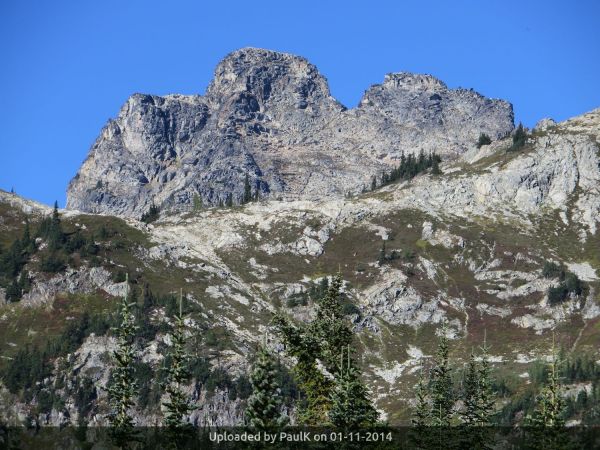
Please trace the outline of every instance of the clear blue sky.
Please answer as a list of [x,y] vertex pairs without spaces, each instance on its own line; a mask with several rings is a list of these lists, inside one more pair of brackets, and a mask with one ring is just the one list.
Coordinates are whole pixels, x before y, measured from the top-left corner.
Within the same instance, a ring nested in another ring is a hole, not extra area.
[[233,49],[252,45],[306,56],[328,78],[333,95],[348,107],[355,106],[367,86],[381,82],[386,72],[407,71],[433,74],[452,87],[471,87],[487,96],[507,99],[514,104],[516,119],[531,127],[538,119],[548,116],[560,120],[600,107],[600,2],[594,0],[496,1],[303,1],[156,1],[146,0],[56,1],[0,0],[0,93],[0,187],[46,203],[64,204],[66,188],[108,118],[115,117],[124,101],[134,92],[158,94],[176,93],[203,94],[218,61]]

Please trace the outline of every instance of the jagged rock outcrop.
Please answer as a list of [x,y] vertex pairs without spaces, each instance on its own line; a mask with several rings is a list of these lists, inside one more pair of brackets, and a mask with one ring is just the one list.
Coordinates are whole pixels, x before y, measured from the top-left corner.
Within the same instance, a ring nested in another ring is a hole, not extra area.
[[246,173],[254,190],[258,189],[261,196],[314,198],[359,191],[368,184],[371,176],[394,164],[401,152],[435,151],[447,155],[459,154],[472,146],[482,131],[494,139],[504,136],[514,128],[512,106],[505,101],[488,99],[470,90],[452,90],[432,76],[403,73],[387,75],[383,83],[367,90],[358,107],[348,110],[331,96],[326,79],[305,58],[261,49],[247,48],[231,53],[216,68],[214,78],[204,96],[169,95],[164,97],[136,94],[129,98],[116,118],[105,126],[78,173],[69,185],[67,208],[84,211],[138,217],[154,203],[168,209],[189,209],[195,198],[212,205],[225,200],[230,193],[236,203],[242,198]]

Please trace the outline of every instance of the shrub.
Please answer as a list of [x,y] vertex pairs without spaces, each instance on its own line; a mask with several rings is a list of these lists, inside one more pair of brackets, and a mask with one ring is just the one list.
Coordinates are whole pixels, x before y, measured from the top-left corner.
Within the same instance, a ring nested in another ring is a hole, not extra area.
[[561,271],[560,275],[558,276],[564,280],[556,287],[552,287],[548,289],[548,300],[550,305],[555,305],[567,299],[572,294],[579,297],[583,292],[584,288],[584,284],[574,273]]
[[66,264],[60,255],[56,252],[51,252],[50,254],[42,258],[41,262],[40,267],[43,272],[52,273],[56,273],[60,272],[66,268]]
[[141,221],[145,222],[146,223],[150,223],[155,221],[159,218],[160,214],[160,208],[153,204],[149,207],[151,208],[141,216]]
[[566,300],[569,294],[569,293],[564,284],[562,283],[556,287],[552,287],[548,289],[548,301],[551,306],[553,306]]
[[552,278],[559,277],[561,274],[562,270],[560,266],[554,262],[546,261],[544,264],[542,271],[542,275],[546,278]]
[[513,142],[511,146],[508,150],[510,152],[517,151],[523,148],[525,145],[527,137],[527,134],[522,124],[520,123],[515,132],[513,136]]
[[577,296],[581,295],[583,291],[583,284],[579,278],[575,274],[568,272],[565,276],[564,283],[566,288],[568,292],[575,294]]
[[492,141],[488,135],[484,133],[481,133],[478,140],[477,144],[477,148],[481,148],[482,146],[491,144]]
[[356,314],[360,316],[361,315],[361,311],[360,310],[355,304],[351,303],[344,303],[342,307],[342,313],[345,315],[352,315]]

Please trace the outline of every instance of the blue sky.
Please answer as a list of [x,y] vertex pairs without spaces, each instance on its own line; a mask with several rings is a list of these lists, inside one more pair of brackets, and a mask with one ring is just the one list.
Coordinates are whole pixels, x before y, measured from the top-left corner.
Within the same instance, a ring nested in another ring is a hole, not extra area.
[[600,107],[600,1],[505,1],[334,1],[155,1],[149,0],[55,1],[1,0],[0,5],[0,95],[0,187],[49,204],[57,199],[62,207],[65,202],[65,190],[106,121],[116,116],[121,105],[134,92],[158,94],[176,93],[203,94],[218,61],[232,50],[249,45],[304,55],[328,78],[333,95],[348,107],[354,107],[369,85],[381,82],[385,73],[400,71],[431,73],[451,86],[473,88],[487,96],[507,99],[514,104],[516,119],[530,126],[544,116],[561,120]]

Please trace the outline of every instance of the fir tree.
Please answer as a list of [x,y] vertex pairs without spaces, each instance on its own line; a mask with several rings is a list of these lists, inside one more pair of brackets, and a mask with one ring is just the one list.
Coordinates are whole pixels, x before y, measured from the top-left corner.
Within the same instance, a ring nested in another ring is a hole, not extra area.
[[343,311],[341,300],[342,296],[342,279],[339,273],[328,286],[325,282],[312,292],[313,300],[319,291],[326,289],[324,297],[317,301],[315,319],[307,325],[294,326],[290,320],[280,315],[275,316],[274,323],[290,356],[296,357],[297,361],[293,369],[301,391],[306,397],[300,408],[299,416],[299,422],[309,425],[321,425],[327,421],[328,413],[332,404],[332,394],[334,385],[331,379],[325,376],[317,364],[321,363],[330,374],[338,373],[339,366],[339,356],[346,347],[351,344],[353,335]]
[[513,142],[511,146],[507,151],[515,151],[519,150],[524,147],[526,142],[527,134],[521,122],[519,124],[513,135]]
[[320,346],[319,358],[330,373],[335,373],[338,368],[338,357],[347,346],[351,344],[353,336],[352,331],[344,315],[341,300],[342,293],[341,292],[343,282],[340,272],[334,276],[325,296],[318,302],[316,310],[316,316],[314,321],[309,328],[309,333],[316,337]]
[[58,210],[58,204],[59,203],[55,202],[47,235],[48,239],[48,245],[50,250],[53,251],[57,250],[61,248],[65,241],[65,236],[62,230],[61,222]]
[[258,202],[260,197],[259,196],[259,183],[257,182],[256,184],[255,191],[253,195],[253,200],[254,202]]
[[552,354],[552,358],[549,367],[548,379],[536,399],[535,407],[533,416],[528,417],[527,423],[531,428],[532,433],[531,437],[533,443],[532,447],[540,450],[561,449],[569,448],[569,442],[568,437],[564,431],[565,423],[564,417],[565,413],[565,401],[562,396],[562,388],[559,377],[559,366],[562,362],[555,352],[554,339],[553,337]]
[[341,354],[339,370],[335,379],[335,385],[332,394],[332,405],[328,415],[331,422],[335,427],[346,429],[355,429],[368,426],[373,426],[377,422],[378,414],[368,397],[368,392],[365,385],[360,379],[360,372],[355,368],[350,356],[350,348],[348,345],[345,359],[343,351]]
[[247,203],[251,201],[252,199],[251,187],[248,174],[246,172],[244,183],[244,192],[243,196],[242,203]]
[[561,392],[562,388],[559,378],[559,367],[560,361],[557,356],[553,343],[552,352],[552,360],[549,366],[548,380],[536,399],[536,405],[534,413],[529,422],[531,426],[538,427],[551,427],[558,428],[564,426],[564,413],[565,403]]
[[232,193],[228,193],[226,197],[225,206],[228,207],[232,207],[233,205],[233,200]]
[[494,413],[495,397],[493,386],[493,381],[491,375],[491,365],[489,359],[489,349],[487,346],[487,341],[484,333],[484,340],[483,344],[480,348],[481,352],[481,360],[478,371],[478,384],[479,388],[478,397],[478,405],[477,424],[481,426],[488,426],[492,424],[492,417]]
[[186,426],[183,422],[184,417],[192,411],[193,407],[182,386],[190,376],[189,367],[189,357],[185,349],[185,324],[182,309],[182,293],[180,290],[179,305],[179,314],[174,317],[175,326],[172,335],[172,345],[170,353],[170,366],[166,369],[167,375],[165,386],[165,390],[169,397],[169,401],[163,404],[166,411],[164,418],[164,425],[171,429],[180,429]]
[[420,172],[426,169],[427,168],[426,164],[426,160],[425,155],[423,149],[421,149],[418,156],[417,165],[417,172]]
[[432,425],[443,426],[449,426],[453,418],[453,409],[454,401],[452,381],[451,375],[452,371],[449,365],[449,352],[448,339],[446,335],[447,329],[444,323],[439,340],[438,347],[434,361],[434,366],[431,371],[431,378],[430,382],[431,388],[432,420]]
[[385,263],[386,259],[386,247],[385,240],[383,240],[382,245],[382,246],[379,252],[378,261],[379,265],[383,265]]
[[121,319],[120,326],[116,329],[117,335],[117,348],[113,353],[113,358],[115,362],[115,367],[111,372],[110,383],[108,387],[109,401],[111,406],[110,423],[119,438],[126,438],[131,434],[133,427],[133,420],[129,414],[129,410],[134,404],[134,399],[137,394],[137,386],[134,375],[134,362],[135,358],[134,339],[138,328],[135,322],[135,317],[131,310],[133,305],[129,303],[128,296],[129,285],[127,276],[126,292],[119,306],[119,312]]
[[276,369],[273,357],[266,345],[260,346],[250,377],[250,381],[252,386],[252,393],[248,400],[245,416],[247,424],[252,427],[261,430],[277,428],[287,423],[288,417],[281,414],[281,400],[280,389],[277,384]]
[[464,410],[461,415],[464,424],[470,426],[478,424],[479,412],[479,369],[473,352],[471,352],[467,370],[464,380],[464,395],[463,400],[464,406]]
[[464,426],[462,430],[462,439],[461,446],[465,448],[491,448],[493,437],[492,429],[490,428],[491,422],[491,417],[494,411],[494,403],[493,394],[490,377],[490,366],[488,358],[488,350],[485,338],[482,348],[481,362],[478,363],[474,353],[472,351],[470,356],[467,370],[464,380],[464,394],[463,399],[464,409],[461,414],[461,418]]
[[302,393],[305,397],[303,401],[298,404],[298,423],[313,426],[321,425],[327,421],[327,413],[331,406],[330,392],[332,388],[332,382],[319,369],[317,363],[317,356],[318,342],[312,334],[306,332],[306,329],[297,327],[291,323],[289,319],[280,315],[276,315],[273,320],[274,326],[280,335],[289,355],[295,357],[297,361],[292,370]]
[[424,381],[424,375],[422,372],[417,385],[416,398],[416,405],[411,423],[416,427],[425,427],[430,426],[432,422],[431,413],[431,406],[429,400],[429,393]]
[[155,221],[159,219],[160,215],[160,209],[156,204],[152,203],[148,211],[142,214],[141,218],[140,220],[146,223],[150,223]]
[[484,133],[481,133],[478,140],[477,144],[477,148],[481,148],[482,146],[491,144],[492,141],[488,135]]
[[34,239],[32,239],[30,229],[29,221],[26,221],[24,230],[23,235],[21,240],[21,244],[24,252],[30,255],[35,252],[36,248]]
[[413,426],[409,436],[413,444],[414,448],[420,449],[435,448],[433,444],[434,440],[431,431],[431,427],[433,423],[429,387],[425,380],[426,379],[424,371],[422,369],[417,386],[416,395],[416,403],[411,421]]
[[431,169],[432,167],[431,173],[434,175],[438,175],[442,174],[442,172],[439,166],[439,162],[437,158],[433,158],[432,160]]
[[21,299],[22,291],[20,286],[17,280],[13,280],[6,288],[5,296],[8,303],[12,303],[17,302]]
[[377,187],[377,181],[376,176],[374,176],[372,177],[371,186],[371,191],[374,191]]
[[198,194],[194,194],[193,201],[193,210],[196,212],[201,210],[203,206],[202,199]]

